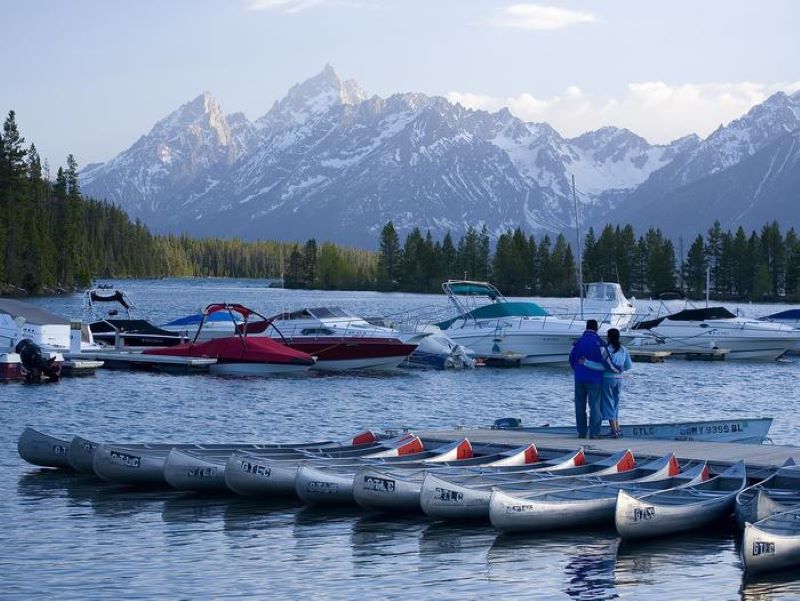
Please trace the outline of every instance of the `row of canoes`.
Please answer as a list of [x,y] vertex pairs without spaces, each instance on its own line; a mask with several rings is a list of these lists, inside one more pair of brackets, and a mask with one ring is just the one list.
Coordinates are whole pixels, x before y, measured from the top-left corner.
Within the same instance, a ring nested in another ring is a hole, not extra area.
[[609,457],[587,457],[582,448],[567,454],[540,452],[532,443],[512,449],[499,445],[473,445],[466,439],[448,443],[425,441],[410,433],[393,436],[364,432],[345,444],[328,441],[291,444],[102,444],[79,437],[58,438],[27,428],[18,441],[20,456],[36,465],[76,469],[120,485],[170,486],[180,490],[232,492],[248,496],[268,498],[291,494],[310,504],[353,504],[379,511],[420,511],[441,520],[487,520],[502,531],[537,531],[614,524],[622,539],[654,537],[694,530],[734,514],[745,530],[741,556],[747,571],[758,571],[800,564],[800,467],[785,466],[749,488],[744,462],[740,462],[714,476],[703,461],[680,465],[673,454],[638,465],[629,449]]

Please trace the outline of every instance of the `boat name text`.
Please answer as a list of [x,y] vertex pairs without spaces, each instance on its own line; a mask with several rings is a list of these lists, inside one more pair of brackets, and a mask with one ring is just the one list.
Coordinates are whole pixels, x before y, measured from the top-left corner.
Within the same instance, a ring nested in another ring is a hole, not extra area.
[[110,460],[112,464],[126,466],[124,467],[139,468],[141,465],[141,458],[138,456],[130,455],[122,452],[111,450],[110,453]]

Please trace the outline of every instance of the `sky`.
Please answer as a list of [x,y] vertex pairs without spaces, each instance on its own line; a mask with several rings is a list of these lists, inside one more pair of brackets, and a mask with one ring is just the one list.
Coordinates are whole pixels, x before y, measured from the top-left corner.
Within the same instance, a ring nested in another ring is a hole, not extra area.
[[777,91],[800,91],[800,2],[793,0],[508,0],[72,0],[0,0],[6,64],[0,83],[0,111],[16,110],[20,130],[54,168],[73,152],[80,165],[107,160],[128,147],[169,112],[208,89],[228,113],[242,111],[252,120],[264,114],[292,85],[318,73],[329,62],[343,78],[355,78],[368,93],[383,96],[410,91],[443,96],[472,108],[496,110],[503,106],[527,121],[547,121],[566,137],[608,125],[626,127],[656,144],[694,132],[704,137]]

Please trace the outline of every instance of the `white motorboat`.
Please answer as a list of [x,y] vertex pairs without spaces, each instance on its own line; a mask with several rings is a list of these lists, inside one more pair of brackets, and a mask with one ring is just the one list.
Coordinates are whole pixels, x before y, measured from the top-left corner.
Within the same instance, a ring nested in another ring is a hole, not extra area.
[[[535,303],[528,301],[509,301],[491,283],[463,280],[450,281],[441,284],[455,314],[435,324],[453,341],[472,350],[477,357],[489,360],[509,360],[524,365],[549,364],[566,364],[573,345],[585,330],[585,319],[576,315],[568,320],[554,316]],[[600,331],[607,330],[609,326],[605,324]]]
[[[800,309],[789,309],[758,318],[762,321],[783,324],[800,331]],[[800,342],[799,340],[791,350],[792,353],[800,353]]]
[[735,315],[722,306],[701,308],[687,308],[676,313],[660,316],[640,322],[634,327],[638,330],[649,330],[657,339],[659,349],[670,351],[674,354],[704,353],[716,349],[728,349],[727,359],[739,359],[775,360],[800,343],[800,331],[782,323],[762,321]]
[[[0,350],[13,349],[22,339],[29,339],[43,351],[54,353],[64,353],[69,351],[72,333],[70,320],[60,315],[51,312],[26,302],[13,299],[1,298],[0,303]],[[80,329],[81,348],[86,350],[98,348],[89,329],[81,324]],[[77,321],[74,327],[79,328]]]
[[634,303],[635,298],[627,299],[619,283],[593,282],[586,285],[583,306],[583,317],[587,319],[594,318],[600,323],[622,330],[627,329],[634,319],[636,314]]

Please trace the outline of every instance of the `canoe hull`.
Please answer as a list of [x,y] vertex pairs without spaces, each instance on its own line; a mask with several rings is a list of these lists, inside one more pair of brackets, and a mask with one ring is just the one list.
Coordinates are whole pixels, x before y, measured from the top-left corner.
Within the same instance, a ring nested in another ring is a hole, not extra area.
[[[746,571],[750,573],[774,571],[800,566],[800,531],[796,527],[791,529],[796,533],[778,533],[769,531],[765,525],[773,520],[769,518],[759,523],[746,525],[743,535],[741,551],[741,557]],[[779,517],[786,521],[797,522],[797,526],[800,527],[800,513],[793,511],[774,517]]]
[[281,462],[275,461],[268,458],[238,453],[234,453],[227,461],[224,472],[225,485],[235,493],[245,496],[267,497],[278,496],[295,496],[295,481],[300,462],[291,461]]
[[168,455],[164,465],[163,473],[165,481],[172,487],[179,490],[214,492],[231,492],[226,485],[224,476],[227,458],[216,461],[210,461],[197,456],[173,449]]
[[67,455],[68,462],[72,468],[79,472],[94,474],[93,461],[95,451],[100,444],[76,435],[71,441]]
[[400,478],[394,475],[385,473],[378,470],[365,467],[357,471],[353,480],[353,496],[356,503],[366,509],[381,511],[411,512],[420,510],[420,497],[421,481],[414,481]]
[[18,454],[26,461],[31,464],[43,467],[49,467],[67,469],[71,469],[68,457],[70,446],[70,441],[48,435],[27,426],[18,440]]
[[442,479],[432,474],[426,474],[421,486],[419,503],[424,513],[432,517],[451,520],[465,520],[488,519],[491,490],[468,487]]
[[633,539],[666,536],[696,529],[729,516],[733,511],[735,500],[735,492],[721,497],[690,503],[675,505],[663,505],[647,497],[637,498],[621,490],[618,495],[614,519],[617,531],[623,539]]
[[310,504],[350,504],[354,503],[353,494],[353,473],[337,472],[333,470],[319,469],[310,465],[301,465],[297,471],[295,482],[295,491],[298,497],[303,501]]
[[154,450],[102,444],[96,448],[93,457],[93,468],[96,475],[106,481],[117,484],[149,487],[167,487],[163,471],[168,451],[162,450]]

